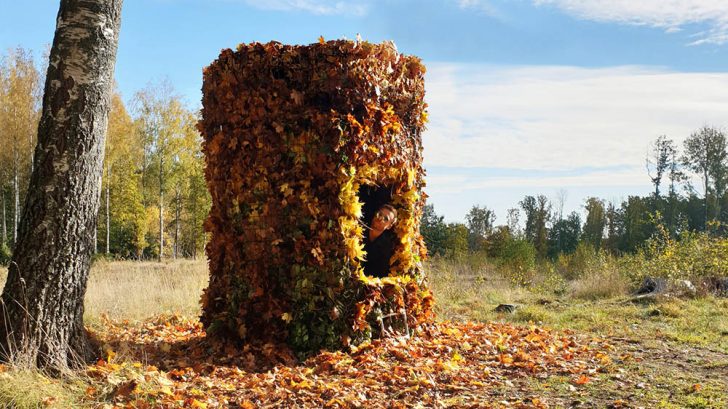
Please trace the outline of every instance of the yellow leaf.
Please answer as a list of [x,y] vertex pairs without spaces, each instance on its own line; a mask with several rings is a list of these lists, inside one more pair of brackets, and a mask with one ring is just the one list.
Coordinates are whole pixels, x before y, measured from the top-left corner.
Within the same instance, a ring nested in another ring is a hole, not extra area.
[[196,399],[194,399],[191,404],[192,409],[193,408],[200,409],[206,409],[207,407],[207,403],[202,402]]
[[353,217],[357,219],[362,216],[362,208],[363,204],[358,200],[353,200],[344,203],[344,209],[346,213]]
[[297,381],[290,379],[291,387],[298,389],[310,389],[313,385],[309,380],[305,379],[300,382],[295,382]]

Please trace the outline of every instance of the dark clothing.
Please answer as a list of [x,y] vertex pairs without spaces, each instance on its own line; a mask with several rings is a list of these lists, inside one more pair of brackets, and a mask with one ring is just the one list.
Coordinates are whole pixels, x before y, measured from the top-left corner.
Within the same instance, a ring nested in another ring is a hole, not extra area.
[[364,244],[364,250],[366,253],[366,259],[363,264],[365,275],[375,277],[383,278],[389,276],[390,258],[392,257],[394,248],[394,234],[389,230],[385,230],[373,241],[369,241],[368,231],[365,235]]

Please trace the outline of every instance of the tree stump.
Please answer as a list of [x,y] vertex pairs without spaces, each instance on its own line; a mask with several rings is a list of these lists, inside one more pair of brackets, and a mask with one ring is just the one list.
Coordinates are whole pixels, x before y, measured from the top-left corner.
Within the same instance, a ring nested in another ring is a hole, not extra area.
[[[398,53],[393,43],[374,44],[341,40],[324,42],[305,46],[288,46],[276,42],[241,44],[235,52],[227,48],[204,72],[202,118],[198,126],[204,136],[203,149],[206,161],[206,178],[213,204],[205,226],[211,237],[207,249],[211,280],[204,294],[202,320],[211,338],[236,342],[286,342],[299,352],[339,348],[391,333],[408,334],[433,318],[431,293],[427,287],[421,262],[427,253],[419,229],[424,200],[421,133],[427,118],[424,96],[424,67],[418,58]],[[388,278],[365,277],[362,267],[364,224],[383,203],[391,203],[399,212],[394,231],[397,238]]]

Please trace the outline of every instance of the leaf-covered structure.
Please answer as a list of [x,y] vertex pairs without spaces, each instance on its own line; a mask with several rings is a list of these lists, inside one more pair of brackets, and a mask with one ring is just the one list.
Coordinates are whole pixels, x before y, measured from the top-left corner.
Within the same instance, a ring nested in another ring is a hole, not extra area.
[[[235,52],[227,48],[204,72],[202,117],[199,127],[204,137],[203,148],[206,160],[206,177],[213,204],[205,227],[211,236],[207,248],[211,278],[203,297],[203,322],[210,336],[229,341],[264,342],[285,340],[299,352],[352,345],[391,331],[407,332],[432,319],[432,295],[427,287],[420,261],[427,253],[418,229],[424,201],[421,134],[426,118],[424,67],[418,58],[398,53],[393,43],[374,44],[341,40],[321,42],[306,46],[288,46],[276,42],[241,44]],[[388,278],[365,277],[362,267],[364,223],[383,202],[389,202],[398,210],[398,221],[394,227],[396,241]]]

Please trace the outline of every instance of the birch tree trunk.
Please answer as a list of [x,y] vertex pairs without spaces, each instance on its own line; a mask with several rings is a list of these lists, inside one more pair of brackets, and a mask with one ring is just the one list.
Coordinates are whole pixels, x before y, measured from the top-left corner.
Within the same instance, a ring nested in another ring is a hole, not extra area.
[[196,228],[197,226],[197,199],[192,200],[192,215],[193,215],[192,219],[194,224],[192,229],[193,233],[192,238],[193,245],[192,256],[193,260],[197,260],[197,238],[198,232]]
[[109,255],[110,253],[110,186],[111,170],[111,166],[107,164],[107,172],[106,195],[105,207],[106,219],[106,254]]
[[7,235],[6,212],[6,207],[5,194],[4,185],[0,190],[0,194],[2,197],[2,240],[0,241],[0,245],[6,245]]
[[180,219],[181,194],[178,186],[176,190],[175,205],[176,205],[175,212],[175,225],[174,248],[174,257],[175,261],[178,257],[179,247]]
[[159,179],[159,231],[160,229],[159,238],[159,254],[158,261],[161,262],[163,258],[164,242],[164,215],[163,211],[164,207],[163,203],[164,203],[163,175],[163,164],[164,166],[163,156],[160,156]]
[[17,147],[14,152],[14,160],[13,183],[14,204],[13,225],[13,246],[15,246],[18,240],[18,228],[19,222],[20,210],[19,177],[19,163]]
[[705,161],[706,164],[703,177],[704,181],[704,230],[707,231],[708,222],[709,214],[708,208],[709,194],[709,183],[708,166],[708,162],[707,157]]
[[29,147],[30,147],[29,152],[30,158],[29,156],[30,172],[32,174],[34,166],[33,151],[34,146],[33,139],[33,135],[29,133]]
[[95,353],[83,326],[83,307],[99,204],[100,180],[121,15],[122,0],[61,0],[46,79],[41,119],[39,125],[34,169],[18,230],[18,238],[0,304],[0,352],[10,358],[56,372],[81,365],[94,357]]

